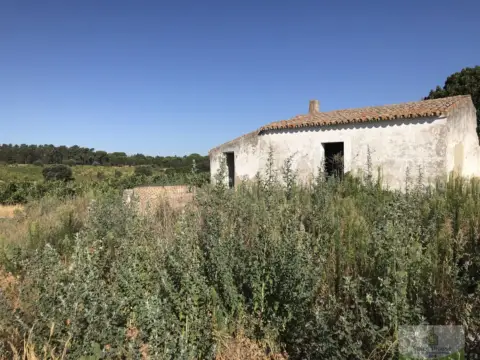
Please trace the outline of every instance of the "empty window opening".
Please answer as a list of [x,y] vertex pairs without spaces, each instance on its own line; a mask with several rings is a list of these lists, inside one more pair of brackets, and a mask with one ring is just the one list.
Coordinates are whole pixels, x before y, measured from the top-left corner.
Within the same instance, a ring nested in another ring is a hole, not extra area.
[[235,166],[234,153],[232,152],[228,152],[230,153],[226,153],[225,152],[228,171],[228,183],[230,188],[233,188],[235,184]]
[[330,143],[323,143],[325,157],[324,164],[324,168],[326,176],[332,176],[342,178],[344,174],[344,142],[334,142]]

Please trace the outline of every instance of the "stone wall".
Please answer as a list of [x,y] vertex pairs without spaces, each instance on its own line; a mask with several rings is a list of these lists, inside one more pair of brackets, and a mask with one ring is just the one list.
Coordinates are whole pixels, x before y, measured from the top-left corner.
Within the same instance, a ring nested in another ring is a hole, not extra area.
[[140,210],[144,211],[148,209],[152,209],[164,203],[168,203],[168,205],[175,209],[180,209],[193,200],[194,191],[190,192],[188,185],[181,185],[179,186],[141,186],[125,190],[123,196],[126,204],[130,204],[134,200],[138,205]]

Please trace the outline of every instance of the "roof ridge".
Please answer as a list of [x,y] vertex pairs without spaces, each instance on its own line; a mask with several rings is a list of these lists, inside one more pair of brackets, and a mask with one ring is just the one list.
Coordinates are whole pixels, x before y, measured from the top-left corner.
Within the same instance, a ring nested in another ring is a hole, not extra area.
[[[396,103],[392,103],[380,105],[372,105],[357,107],[338,109],[322,112],[323,113],[327,113],[337,111],[357,110],[361,109],[372,108],[386,107],[393,106],[399,106],[406,105],[415,104],[432,101],[437,101],[443,99],[454,99],[458,98],[458,99],[466,97],[470,97],[470,95],[456,95],[452,96],[440,98],[430,99],[425,99],[414,101],[409,101]],[[306,115],[306,112],[305,114],[302,115]]]

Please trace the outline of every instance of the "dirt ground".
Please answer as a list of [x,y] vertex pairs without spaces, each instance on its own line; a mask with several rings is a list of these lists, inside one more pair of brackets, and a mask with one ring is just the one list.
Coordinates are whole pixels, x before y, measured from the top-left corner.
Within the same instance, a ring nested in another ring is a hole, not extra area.
[[20,211],[24,208],[20,205],[0,205],[0,218],[13,218],[15,214],[16,210]]

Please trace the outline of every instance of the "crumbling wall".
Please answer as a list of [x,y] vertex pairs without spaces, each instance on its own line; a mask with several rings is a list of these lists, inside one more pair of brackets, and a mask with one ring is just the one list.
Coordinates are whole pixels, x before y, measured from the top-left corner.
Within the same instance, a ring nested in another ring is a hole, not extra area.
[[189,186],[185,185],[178,186],[141,186],[124,190],[123,197],[125,203],[128,204],[134,203],[138,207],[140,211],[146,211],[150,209],[154,209],[163,204],[167,204],[174,209],[180,209],[186,206],[190,202],[192,201],[195,193],[195,189],[190,190]]
[[212,182],[226,151],[235,153],[235,179],[253,179],[258,172],[264,173],[269,161],[269,150],[273,152],[273,168],[280,172],[287,159],[291,158],[291,168],[297,173],[299,182],[310,182],[318,172],[318,169],[324,166],[325,157],[323,143],[342,142],[344,146],[344,172],[360,173],[366,171],[370,162],[375,176],[380,168],[383,184],[396,189],[404,187],[407,173],[417,174],[419,167],[423,174],[423,182],[432,183],[440,176],[446,176],[447,121],[445,117],[426,117],[419,118],[313,127],[296,128],[264,131],[263,133],[242,137],[213,149],[210,154]]
[[466,176],[480,176],[480,149],[478,136],[476,130],[477,125],[476,110],[472,102],[470,100],[467,105],[456,108],[448,115],[448,145],[446,150],[447,164],[447,169],[448,173],[453,172],[459,175]]

